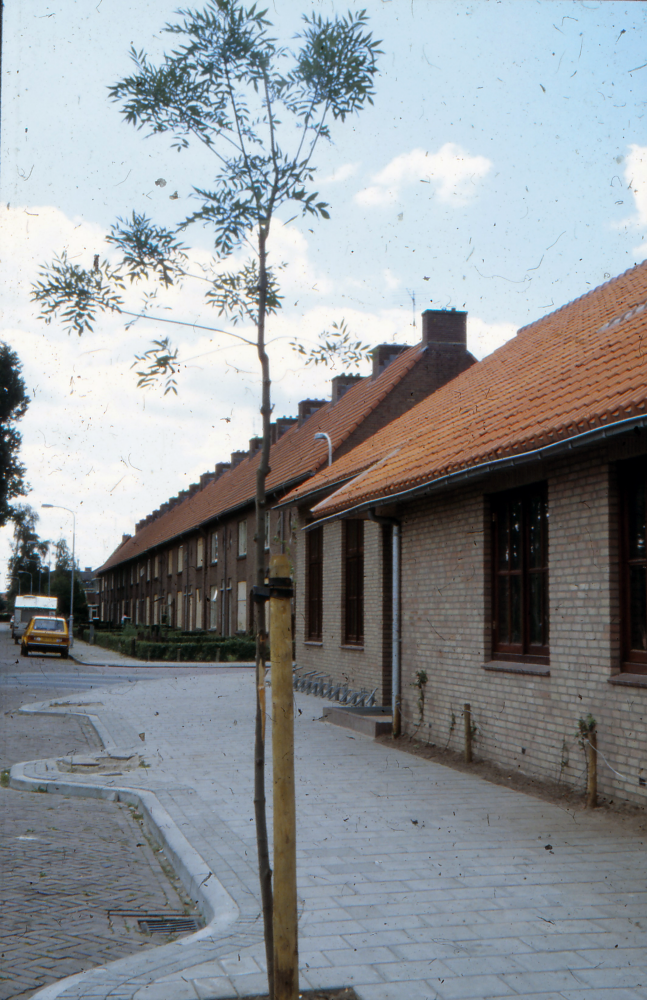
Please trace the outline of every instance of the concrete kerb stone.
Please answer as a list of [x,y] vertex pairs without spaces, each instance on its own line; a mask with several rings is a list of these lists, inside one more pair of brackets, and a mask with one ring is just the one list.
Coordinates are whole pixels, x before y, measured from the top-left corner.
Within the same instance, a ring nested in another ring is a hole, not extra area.
[[[187,892],[195,902],[206,923],[204,928],[169,945],[165,945],[155,951],[172,948],[183,948],[198,942],[217,942],[225,933],[230,932],[240,915],[238,906],[199,853],[194,849],[152,791],[67,780],[51,779],[27,774],[28,769],[42,763],[50,763],[55,766],[55,760],[21,762],[11,766],[9,779],[10,787],[17,790],[95,798],[128,804],[141,810],[146,829],[162,848]],[[33,994],[39,1000],[54,1000],[73,986],[90,980],[95,981],[97,974],[107,973],[107,967],[98,967],[66,978]],[[116,744],[108,730],[97,716],[79,712],[69,712],[88,719],[96,730],[105,749],[115,748]],[[22,707],[19,711],[31,714],[58,714],[56,707],[50,706],[45,702]],[[141,955],[142,965],[149,965],[151,952]],[[132,956],[118,963],[131,962],[141,956]]]
[[116,802],[122,802],[140,809],[147,829],[163,848],[186,890],[196,903],[207,923],[206,927],[178,942],[182,946],[207,938],[215,940],[233,925],[239,914],[237,905],[201,856],[189,843],[154,793],[149,790],[141,790],[61,780],[54,780],[28,775],[25,770],[38,762],[22,762],[12,766],[10,773],[10,786],[17,790],[56,793],[71,796],[93,797]]

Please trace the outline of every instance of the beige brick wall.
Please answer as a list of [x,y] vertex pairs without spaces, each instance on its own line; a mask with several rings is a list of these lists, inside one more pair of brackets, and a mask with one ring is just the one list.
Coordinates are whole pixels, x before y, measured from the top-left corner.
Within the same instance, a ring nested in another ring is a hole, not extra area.
[[[398,510],[402,525],[402,683],[403,729],[431,742],[457,750],[463,750],[463,704],[469,701],[476,730],[474,754],[516,771],[584,789],[585,759],[576,735],[578,719],[590,713],[597,719],[599,748],[611,767],[629,780],[620,778],[599,758],[599,790],[604,796],[645,804],[647,791],[638,781],[647,776],[647,688],[618,686],[607,683],[620,669],[617,551],[617,504],[614,461],[637,449],[618,447],[608,453],[600,451],[494,477],[479,486],[420,500]],[[550,677],[532,676],[483,670],[490,659],[490,494],[543,479],[548,483],[549,527]],[[296,647],[299,668],[319,670],[356,687],[382,688],[381,535],[378,525],[365,523],[366,643],[364,653],[341,649],[341,524],[325,526],[324,638],[321,647],[304,643],[302,594],[298,599]],[[415,678],[417,670],[427,671],[424,716],[420,718]],[[298,579],[304,580],[303,532],[299,532]]]
[[[611,686],[607,680],[617,672],[619,661],[617,575],[615,571],[615,502],[613,468],[596,457],[553,464],[547,471],[549,511],[550,678],[484,671],[483,666],[489,659],[489,542],[487,494],[480,489],[423,501],[408,510],[403,531],[403,712],[405,729],[437,744],[461,751],[463,744],[462,704],[469,702],[477,730],[475,754],[522,773],[560,780],[582,789],[585,778],[584,756],[575,736],[579,718],[590,712],[597,719],[599,747],[611,766],[630,780],[622,781],[599,759],[599,789],[605,795],[644,803],[647,795],[637,779],[647,776],[647,688]],[[424,720],[420,721],[416,689],[411,686],[421,668],[427,671]],[[515,485],[502,479],[487,484],[493,491]]]

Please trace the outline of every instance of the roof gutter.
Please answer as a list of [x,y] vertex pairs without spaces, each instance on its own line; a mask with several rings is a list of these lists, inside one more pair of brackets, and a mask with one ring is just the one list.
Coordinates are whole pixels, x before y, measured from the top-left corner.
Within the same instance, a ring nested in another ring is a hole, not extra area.
[[647,416],[628,418],[610,425],[596,428],[544,447],[505,458],[490,461],[434,479],[415,487],[396,493],[376,497],[328,516],[311,522],[302,529],[306,531],[325,523],[343,518],[349,515],[367,511],[376,506],[410,500],[476,481],[492,473],[523,466],[563,455],[569,452],[620,436],[625,433],[647,427]]

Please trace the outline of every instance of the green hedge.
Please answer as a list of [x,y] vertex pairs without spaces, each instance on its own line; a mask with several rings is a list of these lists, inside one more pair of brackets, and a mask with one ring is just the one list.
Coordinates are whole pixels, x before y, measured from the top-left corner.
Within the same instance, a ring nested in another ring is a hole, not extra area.
[[[111,632],[95,632],[95,645],[147,661],[161,660],[186,662],[190,661],[211,662],[246,662],[253,661],[255,657],[255,640],[248,637],[231,637],[218,639],[201,637],[190,641],[175,641],[155,642]],[[89,628],[80,629],[79,638],[87,642],[89,635]]]

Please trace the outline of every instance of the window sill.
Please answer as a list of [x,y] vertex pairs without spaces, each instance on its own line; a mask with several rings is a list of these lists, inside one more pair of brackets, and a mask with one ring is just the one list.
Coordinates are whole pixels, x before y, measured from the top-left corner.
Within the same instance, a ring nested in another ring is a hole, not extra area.
[[323,641],[311,640],[304,640],[304,645],[308,646],[323,647]]
[[639,688],[647,688],[647,674],[634,673],[628,672],[623,672],[608,678],[608,683],[612,685]]
[[550,677],[550,667],[547,665],[535,664],[522,662],[502,661],[491,661],[482,665],[482,669],[489,672],[506,673],[521,675],[545,677]]
[[340,648],[347,650],[364,651],[364,645],[356,644],[340,644]]

